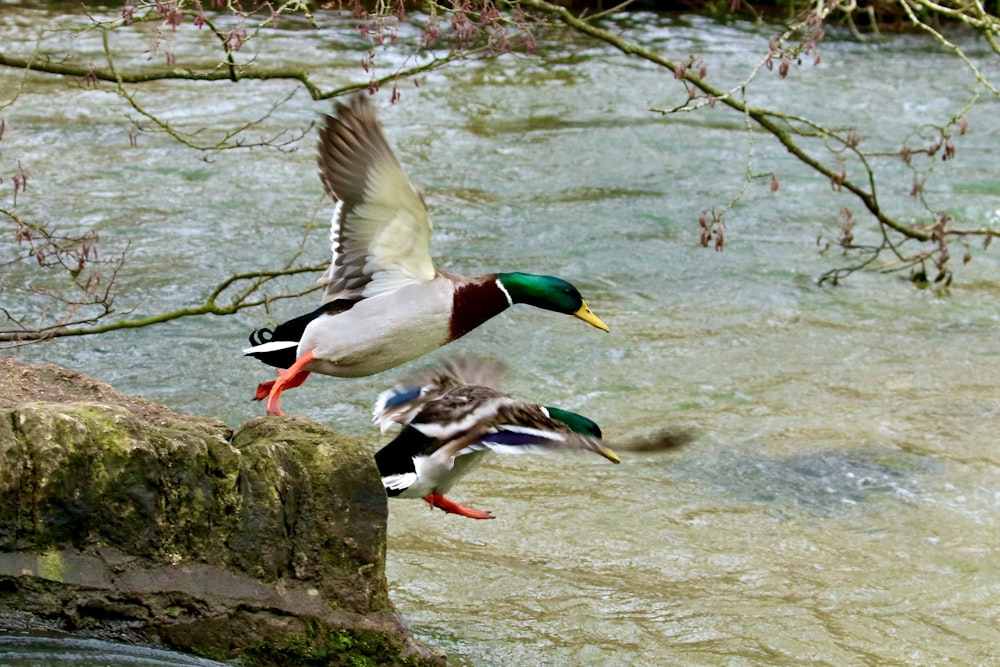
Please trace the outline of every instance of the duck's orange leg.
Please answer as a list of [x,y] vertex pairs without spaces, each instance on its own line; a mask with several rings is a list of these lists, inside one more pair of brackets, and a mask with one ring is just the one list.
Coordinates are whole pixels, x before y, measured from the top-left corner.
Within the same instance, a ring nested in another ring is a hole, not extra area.
[[[283,390],[294,388],[302,385],[311,373],[308,371],[301,371],[284,384]],[[268,397],[272,388],[276,381],[272,380],[267,382],[261,383],[258,386],[253,400],[261,400]],[[283,371],[277,370],[279,376]]]
[[430,504],[432,508],[436,507],[441,509],[447,513],[452,513],[475,519],[491,519],[495,518],[489,511],[481,510],[465,506],[450,500],[438,493],[433,493],[423,497],[424,500]]
[[273,381],[268,396],[266,409],[269,416],[283,416],[279,403],[280,394],[286,388],[294,387],[302,384],[308,375],[309,371],[302,371],[303,367],[313,360],[314,356],[313,351],[308,351],[296,359],[295,363],[287,369],[280,372],[277,379]]

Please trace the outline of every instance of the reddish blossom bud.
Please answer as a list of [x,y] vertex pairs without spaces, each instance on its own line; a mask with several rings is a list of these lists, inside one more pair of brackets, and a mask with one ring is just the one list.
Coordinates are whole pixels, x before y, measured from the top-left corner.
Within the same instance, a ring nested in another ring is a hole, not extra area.
[[533,53],[537,52],[538,48],[538,44],[533,34],[529,32],[527,32],[524,37],[525,43],[525,48],[528,53]]

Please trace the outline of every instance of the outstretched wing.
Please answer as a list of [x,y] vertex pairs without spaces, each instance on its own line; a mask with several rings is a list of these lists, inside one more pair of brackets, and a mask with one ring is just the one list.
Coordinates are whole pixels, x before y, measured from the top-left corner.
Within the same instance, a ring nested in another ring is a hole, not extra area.
[[409,379],[379,394],[373,408],[372,421],[379,426],[383,434],[394,424],[405,426],[411,422],[429,402],[439,399],[443,394],[456,386],[453,378],[446,374],[434,373]]
[[372,422],[379,426],[382,433],[386,433],[394,424],[404,425],[409,423],[427,402],[440,395],[437,386],[432,383],[420,384],[409,384],[401,383],[379,394],[375,403],[372,414]]
[[440,368],[425,372],[403,381],[379,395],[374,406],[372,418],[384,434],[394,424],[405,425],[411,423],[430,402],[437,401],[453,390],[466,385],[457,396],[435,407],[421,420],[438,419],[448,422],[460,421],[463,414],[479,406],[484,400],[505,396],[500,392],[488,387],[495,383],[506,367],[502,362],[481,360],[460,357],[446,361]]
[[431,220],[422,197],[407,178],[386,140],[372,104],[363,93],[355,96],[346,104],[336,103],[334,116],[326,116],[320,134],[318,162],[321,180],[328,195],[337,202],[331,224],[332,263],[319,282],[325,285],[323,303],[339,299],[368,298],[392,292],[407,284],[430,281],[436,275],[430,253]]
[[410,427],[442,444],[435,456],[455,458],[476,451],[487,449],[502,453],[520,453],[536,450],[575,450],[592,451],[616,463],[620,460],[599,438],[584,432],[576,432],[565,422],[552,418],[546,408],[536,404],[519,401],[489,388],[476,386],[461,386],[426,404],[410,423]]
[[594,452],[616,463],[620,462],[619,457],[598,438],[579,434],[568,430],[527,427],[516,424],[502,424],[492,432],[484,435],[455,453],[455,456],[486,449],[500,453],[514,454],[532,451],[573,450]]

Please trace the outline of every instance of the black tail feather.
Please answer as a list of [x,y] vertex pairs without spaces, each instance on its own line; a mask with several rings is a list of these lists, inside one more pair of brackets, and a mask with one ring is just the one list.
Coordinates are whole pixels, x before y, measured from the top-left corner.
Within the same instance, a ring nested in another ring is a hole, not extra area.
[[262,328],[252,332],[249,336],[249,341],[252,346],[262,345],[273,340],[274,330],[267,328]]
[[[249,336],[249,341],[252,346],[256,346],[275,341],[290,341],[299,342],[308,324],[320,316],[326,314],[336,314],[350,309],[358,301],[341,299],[324,304],[311,312],[297,317],[280,324],[272,330],[266,327],[255,330]],[[250,355],[271,366],[284,369],[290,367],[295,361],[297,357],[297,347],[290,347],[285,349],[258,353],[250,353]]]

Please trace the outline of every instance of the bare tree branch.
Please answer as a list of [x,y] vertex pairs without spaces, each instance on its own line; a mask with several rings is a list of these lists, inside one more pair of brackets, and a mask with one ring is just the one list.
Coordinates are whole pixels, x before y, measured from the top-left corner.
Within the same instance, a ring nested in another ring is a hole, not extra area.
[[[878,197],[876,173],[853,130],[833,130],[807,118],[751,105],[747,101],[746,88],[763,66],[771,67],[774,59],[779,59],[783,77],[791,59],[814,48],[810,31],[815,31],[832,11],[850,11],[855,5],[818,2],[815,9],[773,40],[771,53],[755,67],[743,83],[729,91],[718,89],[699,75],[694,61],[679,63],[572,14],[567,8],[542,0],[519,0],[519,5],[554,17],[573,30],[610,45],[625,54],[643,59],[672,72],[688,89],[689,99],[672,110],[653,109],[664,114],[695,110],[706,105],[724,104],[745,117],[772,136],[803,164],[827,179],[835,189],[849,192],[857,198],[875,219],[883,233],[883,243],[875,249],[847,244],[842,247],[862,252],[868,258],[846,273],[868,266],[886,249],[908,266],[921,265],[933,256],[942,272],[948,258],[947,245],[949,240],[973,236],[989,238],[1000,235],[1000,231],[985,227],[955,229],[951,220],[928,209],[933,220],[927,224],[914,224],[894,217],[882,207]],[[997,89],[959,48],[926,23],[919,21],[906,0],[900,0],[900,4],[919,28],[932,32],[936,39],[951,50],[971,69],[979,84],[996,96]],[[950,128],[963,123],[964,115],[978,100],[978,90],[969,102],[940,129],[941,141],[923,150],[909,150],[901,159],[907,159],[922,151],[932,159],[943,147],[946,157],[953,153]],[[982,10],[981,5],[967,5],[961,10],[949,10],[949,15],[959,12],[966,24],[980,29],[992,40],[1000,29],[1000,22]],[[717,249],[721,249],[723,215],[743,194],[743,189],[722,211],[711,210],[711,219],[702,213],[703,245],[715,235]],[[906,239],[933,244],[933,250],[904,255],[897,249],[899,244],[886,235],[891,231]],[[822,139],[835,158],[831,165],[810,153],[799,139]],[[841,155],[847,152],[862,166],[863,180],[848,177]],[[799,31],[806,34],[804,45],[793,51],[785,50],[784,44]],[[937,5],[929,0],[913,0],[936,11]],[[752,159],[752,143],[745,180],[754,177],[749,169]],[[841,269],[822,278],[832,279],[846,274]],[[973,15],[968,8],[975,6]]]

